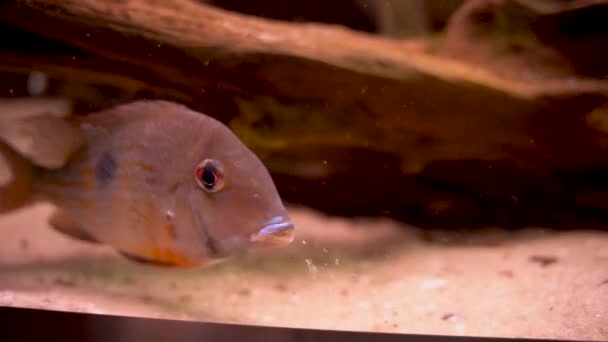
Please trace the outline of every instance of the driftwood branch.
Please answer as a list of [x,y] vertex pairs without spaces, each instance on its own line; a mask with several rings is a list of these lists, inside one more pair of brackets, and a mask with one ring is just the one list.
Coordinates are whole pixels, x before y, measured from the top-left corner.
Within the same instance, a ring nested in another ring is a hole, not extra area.
[[[266,20],[232,13],[188,0],[168,1],[144,0],[114,1],[102,1],[22,0],[21,4],[68,22],[80,24],[84,28],[109,28],[114,31],[142,37],[147,40],[170,45],[185,51],[201,63],[193,66],[193,72],[204,72],[204,65],[210,62],[214,55],[228,55],[259,54],[289,56],[323,63],[340,68],[392,79],[406,79],[420,73],[457,82],[471,82],[526,97],[576,92],[608,92],[608,86],[602,81],[572,79],[566,83],[561,80],[513,80],[497,77],[490,71],[463,63],[434,56],[423,45],[386,38],[380,38],[342,28],[316,24],[297,24]],[[76,35],[72,33],[71,37],[60,37],[83,46],[88,46],[85,34]],[[20,24],[36,31],[54,35],[37,21]]]

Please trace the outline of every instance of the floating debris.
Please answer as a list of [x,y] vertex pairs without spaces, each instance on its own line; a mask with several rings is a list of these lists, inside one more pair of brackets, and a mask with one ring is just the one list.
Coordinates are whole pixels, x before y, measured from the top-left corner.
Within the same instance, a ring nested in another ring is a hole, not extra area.
[[447,313],[443,315],[442,314],[441,320],[445,320],[444,321],[452,319],[452,318],[456,316],[455,315],[454,313]]
[[305,261],[307,265],[309,273],[316,274],[316,273],[318,270],[317,266],[313,263],[312,259],[305,259]]
[[557,257],[548,255],[534,255],[530,256],[529,261],[534,262],[540,264],[541,267],[546,267],[551,265],[557,263],[558,259]]

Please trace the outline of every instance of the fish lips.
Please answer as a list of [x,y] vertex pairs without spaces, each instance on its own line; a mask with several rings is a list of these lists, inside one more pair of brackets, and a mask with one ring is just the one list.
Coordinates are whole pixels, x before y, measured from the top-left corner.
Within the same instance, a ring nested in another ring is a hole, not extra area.
[[284,216],[276,216],[262,224],[262,228],[249,236],[249,241],[257,245],[272,247],[281,247],[286,246],[292,243],[295,237],[295,228],[290,219]]

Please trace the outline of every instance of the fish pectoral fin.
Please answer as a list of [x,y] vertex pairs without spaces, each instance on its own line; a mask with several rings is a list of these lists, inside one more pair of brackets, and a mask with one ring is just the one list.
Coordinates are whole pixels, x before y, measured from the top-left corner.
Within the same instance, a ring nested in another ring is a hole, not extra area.
[[79,223],[75,221],[68,215],[61,211],[57,210],[50,216],[49,221],[49,225],[54,229],[59,232],[63,234],[71,237],[78,240],[87,242],[92,243],[101,243],[89,234]]
[[158,261],[157,260],[149,259],[144,257],[138,256],[124,252],[120,251],[116,251],[125,258],[131,261],[132,262],[145,265],[159,267],[174,267],[175,265],[171,263]]

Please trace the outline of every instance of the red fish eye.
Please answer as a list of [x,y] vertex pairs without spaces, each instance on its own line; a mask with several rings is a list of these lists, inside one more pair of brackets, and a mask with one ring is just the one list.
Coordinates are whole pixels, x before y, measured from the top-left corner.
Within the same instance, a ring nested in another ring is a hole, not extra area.
[[206,160],[197,167],[196,172],[196,179],[200,186],[209,191],[217,191],[221,187],[222,173],[219,166],[216,162],[210,160]]

